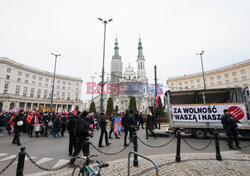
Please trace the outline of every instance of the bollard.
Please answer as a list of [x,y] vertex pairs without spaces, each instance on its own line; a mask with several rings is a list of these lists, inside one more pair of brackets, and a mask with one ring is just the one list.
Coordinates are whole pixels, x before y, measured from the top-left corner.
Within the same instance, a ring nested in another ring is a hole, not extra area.
[[16,172],[16,176],[23,176],[24,165],[25,159],[25,155],[26,155],[25,151],[25,147],[21,147],[21,149],[19,150],[21,150],[18,155],[19,155],[18,158],[18,162]]
[[[134,152],[138,152],[138,147],[137,134],[135,130],[133,133],[133,138]],[[138,166],[138,155],[134,154],[134,157],[133,166],[136,167]]]
[[220,152],[220,148],[219,143],[218,134],[219,134],[217,130],[215,128],[214,132],[215,140],[216,154],[216,159],[219,161],[223,160],[222,159]]
[[180,162],[181,160],[180,154],[181,144],[181,136],[180,132],[182,131],[178,130],[177,133],[177,142],[176,157],[176,162]]
[[84,156],[86,156],[87,157],[86,164],[89,165],[90,161],[88,156],[90,155],[89,148],[90,142],[89,141],[89,137],[86,137],[86,140],[84,146],[85,144],[84,149]]

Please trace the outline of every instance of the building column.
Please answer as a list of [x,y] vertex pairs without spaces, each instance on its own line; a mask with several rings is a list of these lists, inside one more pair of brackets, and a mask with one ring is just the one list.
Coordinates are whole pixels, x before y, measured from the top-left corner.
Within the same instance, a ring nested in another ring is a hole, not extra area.
[[9,111],[10,106],[10,102],[3,102],[3,111]]
[[27,110],[27,102],[24,102],[24,110]]
[[33,103],[31,103],[31,109],[33,112]]

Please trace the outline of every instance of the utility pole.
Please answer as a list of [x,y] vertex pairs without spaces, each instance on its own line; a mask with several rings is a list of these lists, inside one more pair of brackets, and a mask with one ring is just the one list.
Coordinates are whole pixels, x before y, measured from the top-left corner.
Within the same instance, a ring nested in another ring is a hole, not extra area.
[[204,49],[201,53],[197,53],[196,55],[200,55],[201,61],[202,70],[203,80],[204,85],[203,98],[203,102],[205,106],[206,103],[204,91],[206,90],[205,76],[204,73],[203,60],[202,55],[204,55]]
[[108,20],[104,20],[100,18],[98,18],[99,20],[103,22],[104,26],[104,36],[103,51],[103,57],[102,72],[102,78],[101,85],[102,83],[101,87],[101,91],[100,106],[100,111],[101,111],[105,110],[103,108],[103,103],[104,99],[103,99],[104,83],[104,68],[105,54],[105,50],[106,34],[106,27],[107,23],[111,22],[113,20],[111,19],[107,21]]
[[54,89],[55,79],[56,67],[57,61],[57,57],[61,56],[61,54],[58,54],[50,53],[55,56],[54,72],[53,81],[52,90],[51,101],[50,112],[52,112],[53,103]]
[[155,64],[154,68],[154,72],[155,76],[154,74],[155,78],[155,100],[154,105],[156,105],[157,89],[158,85],[157,87],[157,67]]

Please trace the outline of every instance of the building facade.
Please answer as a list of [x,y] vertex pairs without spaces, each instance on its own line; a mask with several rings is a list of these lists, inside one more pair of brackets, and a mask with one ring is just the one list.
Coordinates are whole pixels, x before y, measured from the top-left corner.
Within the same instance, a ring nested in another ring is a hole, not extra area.
[[[223,67],[204,72],[205,81],[205,85],[207,89],[220,88],[238,87],[242,87],[244,88],[249,86],[250,84],[250,59],[246,60],[238,63]],[[167,81],[168,88],[172,91],[192,90],[203,89],[204,89],[204,85],[202,73],[195,73],[195,74],[173,77],[169,77]]]
[[[53,73],[47,72],[18,63],[10,59],[4,57],[0,57],[0,111],[7,111],[14,108],[22,108],[28,110],[41,106],[49,108],[51,103],[51,96],[53,81]],[[81,93],[81,88],[82,82],[81,78],[73,77],[57,74],[56,73],[55,80],[54,92],[53,107],[57,110],[66,108],[71,109],[72,106],[82,108]]]

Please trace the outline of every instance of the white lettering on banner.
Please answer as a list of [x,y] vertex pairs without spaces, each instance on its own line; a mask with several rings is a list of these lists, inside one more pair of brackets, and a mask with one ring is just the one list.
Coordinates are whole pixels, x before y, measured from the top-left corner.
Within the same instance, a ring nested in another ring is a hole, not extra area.
[[223,114],[224,109],[228,109],[230,114],[237,120],[242,121],[247,121],[246,108],[244,104],[232,104],[230,105],[217,105],[195,106],[197,105],[189,106],[172,106],[173,121],[185,121],[204,122],[219,122],[221,121],[221,117]]

